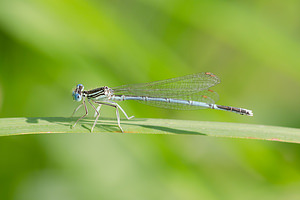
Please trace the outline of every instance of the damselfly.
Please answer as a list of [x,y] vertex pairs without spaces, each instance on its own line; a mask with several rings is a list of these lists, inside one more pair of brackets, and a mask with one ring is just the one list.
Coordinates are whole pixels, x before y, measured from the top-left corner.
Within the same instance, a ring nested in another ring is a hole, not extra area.
[[[99,113],[102,105],[113,106],[116,110],[117,122],[120,129],[123,133],[120,123],[119,109],[123,112],[126,118],[130,119],[135,116],[129,117],[121,107],[115,101],[135,100],[139,102],[153,106],[172,109],[184,110],[203,109],[207,108],[232,112],[244,115],[253,116],[252,110],[250,110],[228,106],[216,105],[215,103],[218,99],[218,94],[210,89],[209,88],[219,83],[219,78],[213,74],[208,72],[203,73],[198,73],[175,78],[140,84],[123,85],[118,87],[110,88],[106,86],[87,91],[82,84],[78,84],[73,92],[73,99],[77,101],[83,101],[74,111],[73,114],[83,105],[85,109],[85,114],[76,121],[73,127],[83,118],[89,113],[86,104],[86,99],[95,111],[95,121],[91,129],[92,132],[100,115]],[[91,102],[95,103],[99,106],[96,108]]]

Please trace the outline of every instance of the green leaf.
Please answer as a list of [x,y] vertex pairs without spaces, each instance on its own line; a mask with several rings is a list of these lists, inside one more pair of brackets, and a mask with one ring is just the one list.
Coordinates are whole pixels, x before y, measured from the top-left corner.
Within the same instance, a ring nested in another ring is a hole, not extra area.
[[[296,143],[300,143],[300,129],[281,127],[249,124],[231,123],[199,121],[178,120],[162,119],[142,119],[138,119],[126,120],[122,120],[121,125],[125,132],[124,134],[161,134],[196,135],[222,137],[241,138],[267,140]],[[0,119],[0,136],[31,134],[40,134],[47,133],[51,134],[58,133],[86,133],[91,134],[90,130],[93,124],[94,120],[89,118],[81,120],[72,130],[71,127],[74,122],[77,118],[49,117],[43,118],[4,118]],[[93,134],[102,133],[111,133],[109,134],[121,133],[118,127],[115,119],[100,119],[95,128]]]

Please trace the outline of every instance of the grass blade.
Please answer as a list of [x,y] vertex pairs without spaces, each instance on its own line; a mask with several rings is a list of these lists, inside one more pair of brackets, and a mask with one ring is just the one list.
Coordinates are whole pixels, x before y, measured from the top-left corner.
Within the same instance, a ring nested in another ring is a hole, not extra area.
[[[300,129],[282,127],[258,125],[250,124],[230,123],[217,122],[199,121],[160,119],[142,119],[138,119],[126,120],[122,120],[122,126],[125,131],[125,134],[176,134],[181,135],[185,134],[190,135],[197,135],[221,137],[240,138],[255,139],[276,141],[296,143],[300,143]],[[0,136],[31,134],[40,134],[47,133],[51,134],[56,133],[90,133],[90,130],[93,124],[93,119],[88,118],[81,121],[79,123],[74,129],[71,129],[71,125],[75,122],[75,118],[52,117],[47,117],[43,118],[4,118],[0,119]],[[115,119],[100,119],[94,130],[94,133],[120,133]]]

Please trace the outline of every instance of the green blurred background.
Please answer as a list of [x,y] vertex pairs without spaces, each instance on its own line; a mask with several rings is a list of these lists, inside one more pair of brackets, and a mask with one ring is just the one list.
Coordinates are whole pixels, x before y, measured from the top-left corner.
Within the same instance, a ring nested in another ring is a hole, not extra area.
[[[210,71],[220,77],[222,83],[213,88],[220,96],[219,104],[253,109],[254,117],[248,117],[215,110],[187,111],[177,111],[154,108],[133,102],[120,103],[127,113],[138,118],[164,118],[260,124],[300,128],[300,100],[300,2],[293,0],[281,1],[245,0],[217,0],[203,1],[193,0],[108,0],[104,1],[88,0],[0,0],[0,117],[69,117],[78,103],[72,101],[71,93],[77,83],[81,83],[88,89],[106,85],[112,87],[124,84],[147,82],[200,72]],[[196,199],[300,199],[300,146],[295,144],[237,139],[226,139],[198,136],[137,135],[117,134],[62,134],[1,137],[0,142],[0,199],[32,200],[65,199]],[[103,117],[115,117],[113,108],[103,108]]]

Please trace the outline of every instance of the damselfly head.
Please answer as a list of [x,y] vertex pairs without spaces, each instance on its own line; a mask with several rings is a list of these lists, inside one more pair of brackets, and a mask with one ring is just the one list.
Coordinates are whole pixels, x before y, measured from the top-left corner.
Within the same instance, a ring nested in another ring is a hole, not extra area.
[[81,84],[79,84],[75,87],[77,88],[73,91],[72,95],[74,100],[77,101],[81,101],[82,99],[82,92],[84,88],[85,87]]

